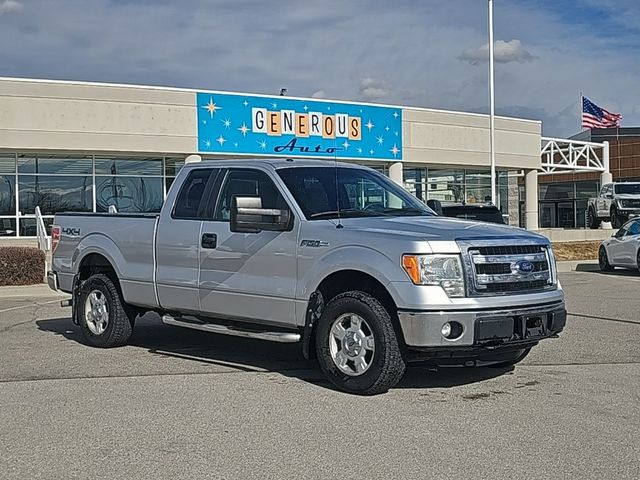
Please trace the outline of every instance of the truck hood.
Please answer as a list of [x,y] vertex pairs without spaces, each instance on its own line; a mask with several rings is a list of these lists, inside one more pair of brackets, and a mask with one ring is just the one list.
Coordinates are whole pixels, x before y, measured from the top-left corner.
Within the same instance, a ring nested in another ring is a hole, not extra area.
[[341,219],[341,222],[345,228],[361,232],[365,234],[387,234],[407,237],[412,240],[439,241],[472,240],[506,238],[548,242],[546,237],[518,228],[510,226],[483,222],[475,222],[439,216],[408,216],[404,217],[374,217]]

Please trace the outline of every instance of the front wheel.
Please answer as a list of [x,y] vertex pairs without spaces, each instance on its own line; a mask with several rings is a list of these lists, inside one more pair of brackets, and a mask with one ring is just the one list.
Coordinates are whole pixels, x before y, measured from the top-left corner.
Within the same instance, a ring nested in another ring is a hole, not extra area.
[[640,249],[639,249],[636,256],[636,263],[639,273],[640,271]]
[[618,229],[622,226],[624,222],[624,218],[620,215],[616,208],[612,208],[611,211],[610,216],[610,220],[613,228]]
[[97,347],[108,348],[126,345],[132,333],[133,327],[134,314],[128,311],[115,284],[106,274],[95,274],[83,282],[76,299],[80,329],[87,344]]
[[607,272],[613,271],[613,267],[610,263],[608,257],[607,252],[604,246],[601,246],[599,250],[598,258],[600,271]]
[[590,229],[596,229],[600,227],[600,221],[595,213],[593,209],[590,208],[588,211],[587,218],[587,222]]
[[372,395],[385,392],[399,382],[403,375],[406,367],[402,357],[390,314],[377,299],[366,293],[358,291],[350,291],[337,296],[329,302],[321,317],[316,334],[316,351],[321,368],[329,380],[338,388],[349,393],[365,395]]

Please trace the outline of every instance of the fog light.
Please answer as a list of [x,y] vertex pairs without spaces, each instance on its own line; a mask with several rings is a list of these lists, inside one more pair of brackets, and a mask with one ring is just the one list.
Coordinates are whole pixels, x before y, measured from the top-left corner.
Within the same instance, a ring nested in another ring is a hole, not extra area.
[[443,337],[449,340],[455,340],[459,338],[463,333],[464,329],[461,323],[454,321],[445,323],[442,327],[441,332]]
[[442,326],[441,333],[445,338],[448,338],[450,336],[451,332],[451,324],[447,322]]

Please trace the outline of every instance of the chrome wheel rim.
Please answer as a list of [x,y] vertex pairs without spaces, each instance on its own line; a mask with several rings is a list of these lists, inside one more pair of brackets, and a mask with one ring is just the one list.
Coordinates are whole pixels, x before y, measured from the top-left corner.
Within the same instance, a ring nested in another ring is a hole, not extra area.
[[352,313],[345,313],[337,318],[332,324],[329,335],[329,346],[331,357],[335,365],[341,372],[351,376],[358,376],[364,374],[370,367],[373,362],[375,350],[375,342],[372,330],[364,319],[359,315]]
[[85,317],[87,326],[93,334],[98,335],[103,334],[109,324],[109,313],[105,295],[99,290],[93,290],[88,295],[85,302]]

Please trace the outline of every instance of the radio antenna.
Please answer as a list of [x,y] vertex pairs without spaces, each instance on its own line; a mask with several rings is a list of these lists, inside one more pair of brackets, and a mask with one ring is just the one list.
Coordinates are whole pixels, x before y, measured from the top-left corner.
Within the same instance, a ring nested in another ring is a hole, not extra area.
[[339,194],[338,187],[339,189],[338,176],[337,149],[336,138],[335,136],[333,140],[334,148],[334,162],[336,197],[336,201],[337,223],[336,228],[340,229],[344,228],[341,222],[340,211]]

